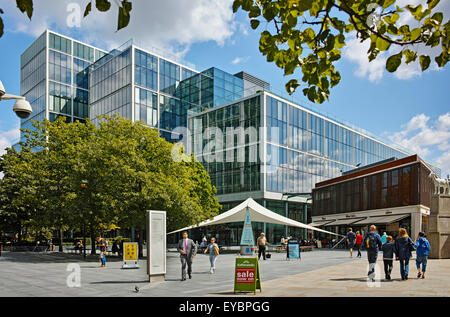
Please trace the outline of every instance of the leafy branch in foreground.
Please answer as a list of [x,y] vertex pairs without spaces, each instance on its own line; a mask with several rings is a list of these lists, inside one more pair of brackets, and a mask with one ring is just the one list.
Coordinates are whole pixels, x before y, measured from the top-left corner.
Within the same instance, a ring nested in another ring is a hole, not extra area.
[[[346,34],[355,32],[358,39],[362,42],[370,40],[370,47],[367,53],[369,61],[375,60],[381,52],[387,51],[392,47],[400,48],[399,52],[391,55],[386,62],[386,69],[390,72],[395,72],[404,60],[406,65],[418,59],[423,72],[431,65],[430,55],[418,53],[418,45],[433,48],[438,47],[440,54],[434,59],[437,67],[444,67],[449,60],[450,48],[450,21],[443,23],[443,13],[432,11],[441,0],[427,0],[425,5],[420,4],[416,6],[408,5],[399,8],[395,0],[234,0],[232,11],[236,12],[240,9],[247,12],[252,29],[257,29],[264,19],[266,23],[266,29],[260,34],[259,49],[269,62],[274,62],[278,67],[283,69],[285,75],[293,75],[296,69],[300,68],[303,75],[301,79],[307,86],[302,93],[312,101],[320,104],[329,98],[330,88],[336,86],[341,78],[339,71],[335,68],[335,64],[341,57],[343,48],[346,44]],[[287,92],[292,95],[300,84],[298,79],[290,79],[286,85]],[[416,27],[399,22],[405,20],[406,15],[412,15]]]

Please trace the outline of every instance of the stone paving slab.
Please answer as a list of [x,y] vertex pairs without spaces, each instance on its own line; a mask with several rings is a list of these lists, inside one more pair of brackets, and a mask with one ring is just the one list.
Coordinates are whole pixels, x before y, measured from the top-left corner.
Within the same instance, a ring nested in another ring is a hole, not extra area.
[[[209,274],[209,260],[207,255],[200,254],[194,259],[192,279],[180,282],[181,265],[178,253],[169,252],[167,256],[167,275],[164,283],[149,284],[146,272],[146,260],[141,260],[139,269],[121,270],[122,263],[119,258],[109,257],[105,268],[99,268],[98,256],[89,257],[86,262],[80,255],[71,254],[49,253],[45,254],[4,252],[0,258],[0,296],[36,296],[40,297],[71,296],[129,296],[133,297],[160,296],[176,297],[221,296],[233,297],[234,269],[236,254],[223,254],[218,257],[216,264],[216,274]],[[349,258],[348,252],[337,250],[317,250],[301,254],[303,259],[287,261],[284,253],[273,253],[270,260],[260,261],[263,292],[256,295],[261,296],[374,296],[448,296],[450,292],[450,260],[429,260],[429,272],[426,280],[415,280],[414,260],[410,262],[411,279],[405,282],[398,281],[399,277],[398,261],[394,265],[393,282],[380,281],[381,287],[368,289],[366,282],[366,255],[363,251],[363,259]],[[67,276],[71,273],[66,270],[69,263],[78,263],[81,269],[81,288],[69,288],[66,284]],[[241,293],[235,296],[255,296]],[[135,286],[140,288],[139,292],[134,292]],[[382,261],[378,261],[380,267],[382,270]]]
[[[381,274],[379,281],[372,284],[367,284],[367,261],[364,257],[360,259],[354,259],[353,261],[307,272],[283,277],[266,281],[262,280],[262,292],[244,294],[240,293],[235,296],[256,297],[260,296],[271,297],[307,297],[311,296],[318,297],[332,297],[336,296],[343,297],[379,296],[390,297],[427,296],[450,296],[450,259],[428,260],[426,279],[417,279],[417,273],[414,259],[410,261],[410,269],[409,278],[406,282],[401,280],[398,261],[394,262],[394,266],[391,281],[384,280],[383,261],[377,260],[378,269]],[[229,296],[234,293],[230,289],[221,293],[212,294],[212,296]]]
[[[216,263],[216,274],[209,274],[209,260],[207,255],[198,254],[193,263],[193,279],[180,282],[181,272],[181,265],[178,253],[167,252],[167,275],[164,283],[149,285],[146,270],[146,260],[140,260],[140,269],[133,269],[125,270],[121,269],[122,262],[116,257],[108,257],[106,268],[99,268],[98,256],[89,256],[86,262],[80,255],[54,252],[41,254],[30,252],[26,253],[4,252],[0,259],[0,296],[149,296],[204,296],[210,293],[218,293],[233,287],[234,279],[234,269],[236,254],[220,254]],[[261,273],[264,281],[349,261],[346,252],[338,251],[323,250],[302,253],[302,261],[286,261],[285,253],[272,253],[272,259],[265,261],[260,261]],[[76,263],[80,265],[81,271],[81,288],[69,288],[66,284],[67,276],[71,273],[66,271],[68,263]],[[138,293],[134,292],[135,286],[141,288]]]

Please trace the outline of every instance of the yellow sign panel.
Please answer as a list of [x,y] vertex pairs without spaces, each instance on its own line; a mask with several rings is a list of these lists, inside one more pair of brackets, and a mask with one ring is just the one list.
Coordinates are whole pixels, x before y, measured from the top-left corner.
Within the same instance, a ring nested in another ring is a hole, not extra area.
[[138,256],[137,243],[126,243],[126,241],[123,245],[124,250],[123,251],[124,257],[124,261],[136,261],[138,260]]

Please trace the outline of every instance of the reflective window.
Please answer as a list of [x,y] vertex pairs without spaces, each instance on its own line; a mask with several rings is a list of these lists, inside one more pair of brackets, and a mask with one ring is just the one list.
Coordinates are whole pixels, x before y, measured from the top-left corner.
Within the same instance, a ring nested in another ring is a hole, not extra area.
[[49,110],[55,112],[71,115],[71,95],[72,97],[71,91],[71,87],[69,86],[50,81],[49,84],[49,94],[50,92],[49,101]]
[[50,32],[49,37],[49,47],[63,52],[69,54],[71,54],[71,40],[64,38]]
[[175,96],[180,80],[180,66],[170,62],[163,59],[160,59],[160,88],[161,91]]
[[135,59],[136,63],[135,70],[135,84],[142,86],[156,90],[158,89],[158,59],[154,56],[137,49],[135,51]]
[[158,121],[157,111],[158,107],[158,95],[150,91],[136,87],[135,90],[135,121],[141,121],[145,124],[156,128]]
[[94,49],[92,48],[77,42],[74,42],[73,45],[73,55],[82,59],[91,61],[92,63],[94,60]]
[[49,79],[64,83],[71,84],[71,57],[68,55],[51,50],[49,52]]

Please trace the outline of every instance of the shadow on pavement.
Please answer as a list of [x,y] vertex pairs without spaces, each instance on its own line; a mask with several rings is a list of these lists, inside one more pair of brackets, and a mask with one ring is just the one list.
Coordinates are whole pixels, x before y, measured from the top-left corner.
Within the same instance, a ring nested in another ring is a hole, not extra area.
[[106,281],[94,282],[90,282],[90,284],[125,284],[142,283],[148,283],[148,280],[144,280],[142,281]]
[[[365,277],[363,278],[342,278],[328,279],[331,281],[352,281],[367,282],[367,278]],[[387,283],[395,281],[401,281],[401,279],[399,278],[397,279],[393,279],[389,280],[385,279],[380,279],[379,281],[383,283],[387,282]]]
[[367,278],[365,277],[363,278],[342,278],[328,279],[331,281],[344,281],[342,282],[349,281],[357,281],[366,283],[367,282]]
[[[77,254],[64,253],[54,252],[45,253],[35,252],[6,252],[2,254],[2,258],[7,261],[15,262],[30,263],[45,263],[49,262],[54,263],[84,262],[100,262],[98,253],[95,255],[87,254],[84,260],[83,255]],[[107,262],[121,262],[123,258],[115,257],[116,256],[111,257],[107,256]]]

